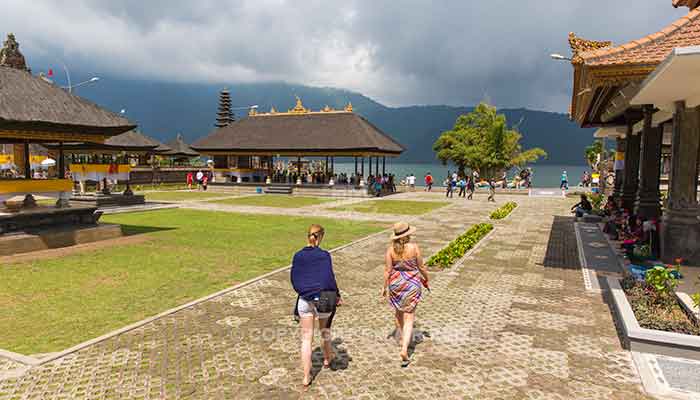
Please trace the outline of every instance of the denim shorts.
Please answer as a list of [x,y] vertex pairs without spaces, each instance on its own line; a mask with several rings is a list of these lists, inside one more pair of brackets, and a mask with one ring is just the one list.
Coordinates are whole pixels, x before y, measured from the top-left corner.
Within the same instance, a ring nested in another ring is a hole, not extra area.
[[320,313],[316,310],[316,306],[313,302],[309,302],[303,299],[304,298],[299,298],[297,308],[300,317],[316,317],[320,319],[326,319],[330,317],[331,313]]

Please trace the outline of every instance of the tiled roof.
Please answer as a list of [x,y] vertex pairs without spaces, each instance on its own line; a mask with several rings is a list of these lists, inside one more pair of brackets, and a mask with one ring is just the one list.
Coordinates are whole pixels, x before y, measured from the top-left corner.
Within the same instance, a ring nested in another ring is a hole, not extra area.
[[620,46],[601,49],[586,52],[579,54],[586,66],[638,65],[655,65],[660,63],[674,48],[700,45],[700,9],[693,9],[685,16],[679,19],[664,29],[658,32]]
[[695,8],[699,6],[700,4],[700,0],[672,0],[674,7],[678,7],[685,6],[691,8]]

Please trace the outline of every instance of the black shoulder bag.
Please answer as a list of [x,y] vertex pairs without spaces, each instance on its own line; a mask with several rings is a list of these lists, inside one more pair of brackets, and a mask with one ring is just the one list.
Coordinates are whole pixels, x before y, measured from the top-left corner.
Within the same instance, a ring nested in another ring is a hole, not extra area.
[[322,313],[331,313],[335,311],[338,296],[336,291],[321,291],[319,298],[316,304],[316,308],[317,312]]

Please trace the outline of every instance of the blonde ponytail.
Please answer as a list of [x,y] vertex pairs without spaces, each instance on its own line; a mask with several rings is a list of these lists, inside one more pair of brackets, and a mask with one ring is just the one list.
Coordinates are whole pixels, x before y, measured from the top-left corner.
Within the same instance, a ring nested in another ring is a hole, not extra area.
[[392,241],[392,247],[396,256],[400,258],[402,257],[405,250],[405,245],[410,242],[410,236],[405,236],[400,238],[399,238]]

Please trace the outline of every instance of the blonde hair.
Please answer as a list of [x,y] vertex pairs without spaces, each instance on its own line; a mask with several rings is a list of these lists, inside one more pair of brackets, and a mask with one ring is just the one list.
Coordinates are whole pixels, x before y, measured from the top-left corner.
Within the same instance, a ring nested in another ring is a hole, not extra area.
[[410,235],[406,235],[408,236],[401,237],[392,241],[392,247],[397,257],[402,257],[403,254],[405,250],[405,245],[410,242]]
[[313,240],[313,244],[317,246],[318,245],[320,240],[323,236],[325,232],[323,227],[321,225],[317,224],[313,224],[309,226],[307,236],[307,238],[311,244]]

